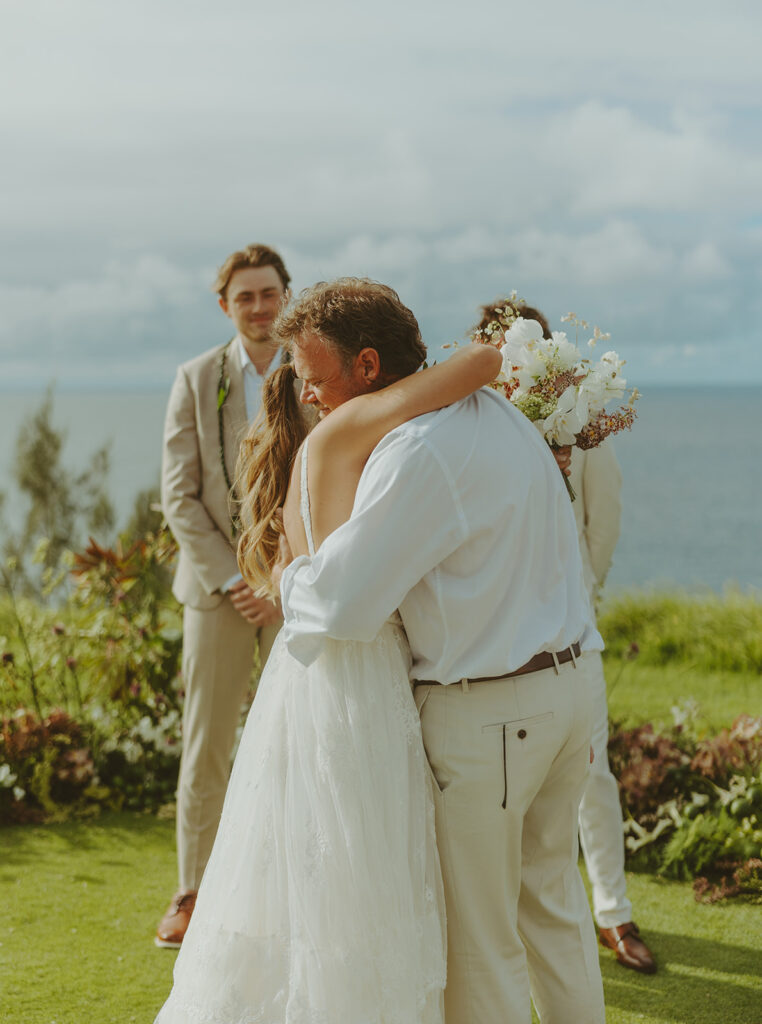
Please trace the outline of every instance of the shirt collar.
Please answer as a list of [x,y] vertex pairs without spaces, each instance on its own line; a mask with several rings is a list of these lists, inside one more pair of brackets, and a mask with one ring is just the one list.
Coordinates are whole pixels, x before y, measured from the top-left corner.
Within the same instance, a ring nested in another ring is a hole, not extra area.
[[[243,372],[250,374],[258,378],[260,376],[251,360],[240,336],[236,335],[235,343],[238,353],[240,366]],[[284,351],[280,346],[276,351],[262,378],[266,377],[280,365],[283,359]]]

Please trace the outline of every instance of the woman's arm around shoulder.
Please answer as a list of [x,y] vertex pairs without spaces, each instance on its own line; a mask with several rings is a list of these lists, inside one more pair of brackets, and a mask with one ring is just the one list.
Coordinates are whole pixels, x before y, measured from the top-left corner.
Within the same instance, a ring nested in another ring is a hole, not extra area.
[[325,445],[334,455],[340,453],[343,457],[365,461],[383,437],[399,425],[426,413],[442,408],[462,399],[494,380],[501,368],[502,358],[498,350],[491,346],[473,343],[457,350],[445,361],[400,379],[379,390],[351,399],[332,412],[314,430],[310,445]]

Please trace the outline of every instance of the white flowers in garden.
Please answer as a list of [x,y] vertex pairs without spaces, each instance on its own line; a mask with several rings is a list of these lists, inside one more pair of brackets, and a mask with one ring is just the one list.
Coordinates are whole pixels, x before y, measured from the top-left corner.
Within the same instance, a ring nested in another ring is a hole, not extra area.
[[25,790],[15,784],[17,780],[17,776],[12,770],[10,764],[4,763],[0,765],[0,787],[13,790],[13,796],[16,801],[20,801],[25,795]]

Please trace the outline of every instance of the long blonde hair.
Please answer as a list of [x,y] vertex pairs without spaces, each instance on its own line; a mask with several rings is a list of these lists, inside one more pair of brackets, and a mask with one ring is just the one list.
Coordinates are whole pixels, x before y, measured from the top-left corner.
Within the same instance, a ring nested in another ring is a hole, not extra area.
[[242,528],[237,555],[239,568],[245,580],[255,592],[274,594],[270,574],[278,555],[279,537],[283,530],[282,523],[275,513],[284,503],[295,456],[309,429],[308,424],[297,398],[294,385],[296,377],[292,364],[286,363],[272,373],[264,382],[261,411],[241,444],[236,470],[236,489],[240,499],[240,517]]

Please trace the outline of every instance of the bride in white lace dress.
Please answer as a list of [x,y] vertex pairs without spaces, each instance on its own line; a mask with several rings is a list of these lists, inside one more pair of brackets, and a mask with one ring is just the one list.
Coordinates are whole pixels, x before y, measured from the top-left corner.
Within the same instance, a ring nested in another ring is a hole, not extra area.
[[[267,663],[238,750],[215,843],[175,968],[173,990],[156,1021],[160,1024],[441,1024],[446,965],[444,906],[428,774],[419,721],[408,678],[409,654],[401,624],[394,618],[371,643],[327,641],[319,659],[307,668],[290,656],[279,636]],[[445,363],[340,406],[317,426],[294,459],[284,517],[288,541],[295,553],[313,554],[326,534],[348,518],[362,466],[379,440],[401,422],[459,399],[490,380],[498,372],[495,350],[472,345]],[[278,405],[293,388],[293,370],[285,366],[266,384],[265,415],[279,415]],[[336,480],[319,467],[342,465],[355,486],[337,497]],[[312,508],[319,511],[323,536],[313,534]],[[261,548],[252,555],[269,567],[273,556]],[[251,550],[242,564],[253,566]]]

